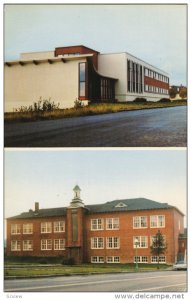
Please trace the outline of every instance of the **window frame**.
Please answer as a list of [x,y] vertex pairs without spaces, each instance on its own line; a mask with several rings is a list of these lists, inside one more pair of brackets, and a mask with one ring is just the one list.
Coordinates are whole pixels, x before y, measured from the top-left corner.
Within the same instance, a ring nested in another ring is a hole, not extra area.
[[[91,219],[91,231],[95,231],[104,230],[104,219],[102,218],[98,218],[96,219]],[[99,221],[101,221],[100,223],[99,225]],[[95,224],[92,223],[95,222]],[[95,225],[95,229],[94,227]]]
[[[65,231],[65,221],[56,221],[53,223],[54,233],[66,232]],[[63,225],[60,224],[63,223]],[[55,229],[58,228],[58,230]],[[62,229],[63,227],[63,231]]]
[[[42,234],[47,233],[52,233],[52,222],[41,222],[41,232]],[[44,227],[45,230],[43,230]]]
[[33,240],[23,240],[23,251],[33,251]]
[[119,218],[106,218],[106,230],[119,230]]
[[23,234],[33,234],[33,223],[25,223],[27,224],[23,224]]
[[[17,235],[21,234],[21,224],[11,224],[11,235]],[[15,230],[13,229],[15,226]]]
[[92,237],[91,240],[91,249],[104,249],[104,237]]
[[[148,217],[146,216],[134,216],[133,219],[133,229],[143,229],[148,228]],[[146,226],[141,226],[141,225],[143,221],[140,219],[145,218],[146,220]],[[138,219],[138,222],[136,222],[136,219]],[[137,226],[134,225],[137,224]]]
[[[52,250],[52,239],[41,239],[41,251],[48,251]],[[45,242],[44,246],[45,244],[45,248],[43,248],[43,243]]]
[[120,237],[106,237],[106,249],[119,249],[120,247]]
[[[150,228],[165,228],[165,215],[151,215],[150,218]],[[162,220],[163,225],[161,226],[159,226],[159,217],[163,217],[163,222]],[[153,220],[152,222],[152,217],[153,219],[155,216],[156,220],[155,223],[156,221],[156,226],[154,226],[151,224],[155,222]]]

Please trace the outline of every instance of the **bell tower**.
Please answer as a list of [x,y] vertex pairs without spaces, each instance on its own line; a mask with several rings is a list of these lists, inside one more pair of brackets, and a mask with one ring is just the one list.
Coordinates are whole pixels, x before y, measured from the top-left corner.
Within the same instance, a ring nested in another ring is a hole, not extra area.
[[76,263],[82,263],[83,261],[84,236],[84,219],[85,207],[80,195],[81,190],[79,186],[77,185],[76,185],[73,190],[74,192],[74,196],[68,208],[67,209],[67,238],[68,258],[73,260],[75,264]]
[[77,185],[76,185],[73,190],[74,192],[74,197],[71,202],[70,204],[70,208],[84,207],[83,201],[81,200],[80,195],[81,190],[79,186]]

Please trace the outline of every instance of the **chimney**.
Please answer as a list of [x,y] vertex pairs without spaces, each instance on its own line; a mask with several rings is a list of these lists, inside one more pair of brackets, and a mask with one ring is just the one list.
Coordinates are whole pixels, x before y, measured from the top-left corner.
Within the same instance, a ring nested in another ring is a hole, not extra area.
[[39,202],[35,202],[35,212],[38,212],[39,210]]

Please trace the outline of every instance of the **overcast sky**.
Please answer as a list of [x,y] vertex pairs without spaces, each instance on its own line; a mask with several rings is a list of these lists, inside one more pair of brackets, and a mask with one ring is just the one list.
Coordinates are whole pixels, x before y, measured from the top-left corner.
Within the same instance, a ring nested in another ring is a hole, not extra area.
[[183,4],[172,4],[168,5],[164,4],[152,5],[153,4],[126,5],[76,5],[44,5],[17,5],[13,4],[4,6],[4,52],[5,60],[14,60],[19,59],[20,53],[38,51],[48,51],[60,46],[81,45],[81,44],[94,49],[102,53],[117,52],[128,52],[144,60],[169,73],[171,84],[181,84],[186,85],[187,78],[186,77],[187,59],[186,55],[187,49],[187,6]]
[[73,197],[73,188],[77,183],[81,189],[81,197],[85,204],[92,204],[103,203],[117,199],[125,199],[141,197],[176,206],[186,215],[186,196],[187,192],[186,183],[186,150],[100,150],[38,150],[5,150],[5,174],[4,178],[5,190],[5,217],[13,216],[30,209],[34,209],[34,202],[39,202],[41,208],[64,207],[68,206]]

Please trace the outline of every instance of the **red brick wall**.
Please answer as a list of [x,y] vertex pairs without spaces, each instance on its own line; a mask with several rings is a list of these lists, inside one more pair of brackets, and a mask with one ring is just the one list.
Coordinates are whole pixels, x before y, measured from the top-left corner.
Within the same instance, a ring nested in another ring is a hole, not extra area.
[[[77,208],[78,232],[78,239],[74,243],[72,240],[71,214],[72,210],[67,208],[67,217],[57,217],[33,219],[25,220],[17,219],[8,220],[7,225],[7,255],[24,256],[56,256],[71,257],[70,254],[76,256],[77,262],[91,262],[91,256],[120,256],[120,263],[133,263],[136,252],[133,246],[133,236],[148,236],[148,248],[137,248],[137,256],[148,256],[150,259],[150,236],[156,235],[157,231],[160,230],[162,234],[166,236],[167,245],[166,260],[167,263],[175,263],[179,248],[179,241],[178,243],[179,234],[184,232],[183,223],[183,216],[175,209],[166,209],[148,210],[125,212],[103,213],[87,214],[84,208]],[[41,239],[57,239],[66,238],[66,250],[52,250],[55,249],[41,251]],[[41,222],[49,222],[60,221],[65,220],[65,233],[41,233]],[[11,240],[29,240],[33,238],[33,251],[11,251]],[[11,235],[11,224],[23,224],[26,223],[33,223],[33,234],[27,234]],[[165,228],[150,228],[150,215],[165,215]],[[133,216],[148,216],[148,227],[140,229],[133,229]],[[120,237],[120,249],[106,249],[106,237]],[[104,237],[105,241],[104,249],[91,249],[91,237]],[[105,230],[106,226],[106,218],[119,218],[119,230]],[[97,219],[102,217],[104,220],[104,230],[91,231],[91,219]]]
[[[14,256],[67,256],[67,250],[54,250],[54,239],[66,239],[66,234],[65,232],[55,233],[53,231],[53,222],[57,221],[61,221],[65,220],[65,217],[51,217],[53,218],[48,218],[28,219],[8,220],[7,225],[7,255]],[[30,224],[28,223],[33,223],[33,233],[31,234],[23,234],[23,231],[21,226],[21,234],[12,235],[11,232],[11,224]],[[41,239],[52,239],[52,250],[41,250]],[[52,222],[52,233],[41,233],[41,223],[44,222]],[[22,246],[23,240],[33,240],[33,251],[24,251],[22,250]],[[11,251],[11,240],[20,240],[21,242],[21,251]]]
[[[86,230],[87,236],[86,238],[87,248],[91,250],[86,251],[86,258],[89,263],[91,260],[91,256],[120,256],[120,263],[132,263],[134,259],[135,254],[135,250],[133,247],[133,236],[148,236],[148,248],[138,248],[137,253],[138,256],[151,256],[150,251],[150,236],[156,235],[156,234],[159,229],[161,233],[166,236],[166,239],[168,246],[166,254],[166,260],[169,264],[174,262],[174,255],[178,253],[177,245],[178,241],[178,233],[176,229],[174,229],[174,222],[176,223],[178,219],[182,220],[182,216],[178,213],[174,214],[173,209],[162,209],[158,210],[153,210],[137,211],[125,213],[126,212],[114,213],[110,213],[96,214],[88,215],[86,219]],[[150,228],[150,222],[148,217],[148,228],[137,229],[133,229],[133,216],[145,216],[149,217],[151,215],[165,215],[165,228]],[[104,218],[105,221],[107,218],[115,218],[120,217],[120,230],[107,230],[91,231],[91,219]],[[105,249],[91,249],[91,237],[104,237],[106,243],[105,237],[113,236],[120,237],[120,249],[106,249],[106,244],[104,248]],[[173,220],[174,216],[177,219]],[[173,233],[176,231],[176,234]]]
[[144,84],[147,85],[148,85],[160,88],[167,89],[168,91],[169,87],[169,83],[163,82],[147,76],[144,76]]
[[96,69],[97,69],[98,63],[98,52],[92,49],[82,46],[70,46],[68,47],[61,47],[55,48],[55,56],[67,54],[79,53],[82,54],[93,54],[93,62]]

